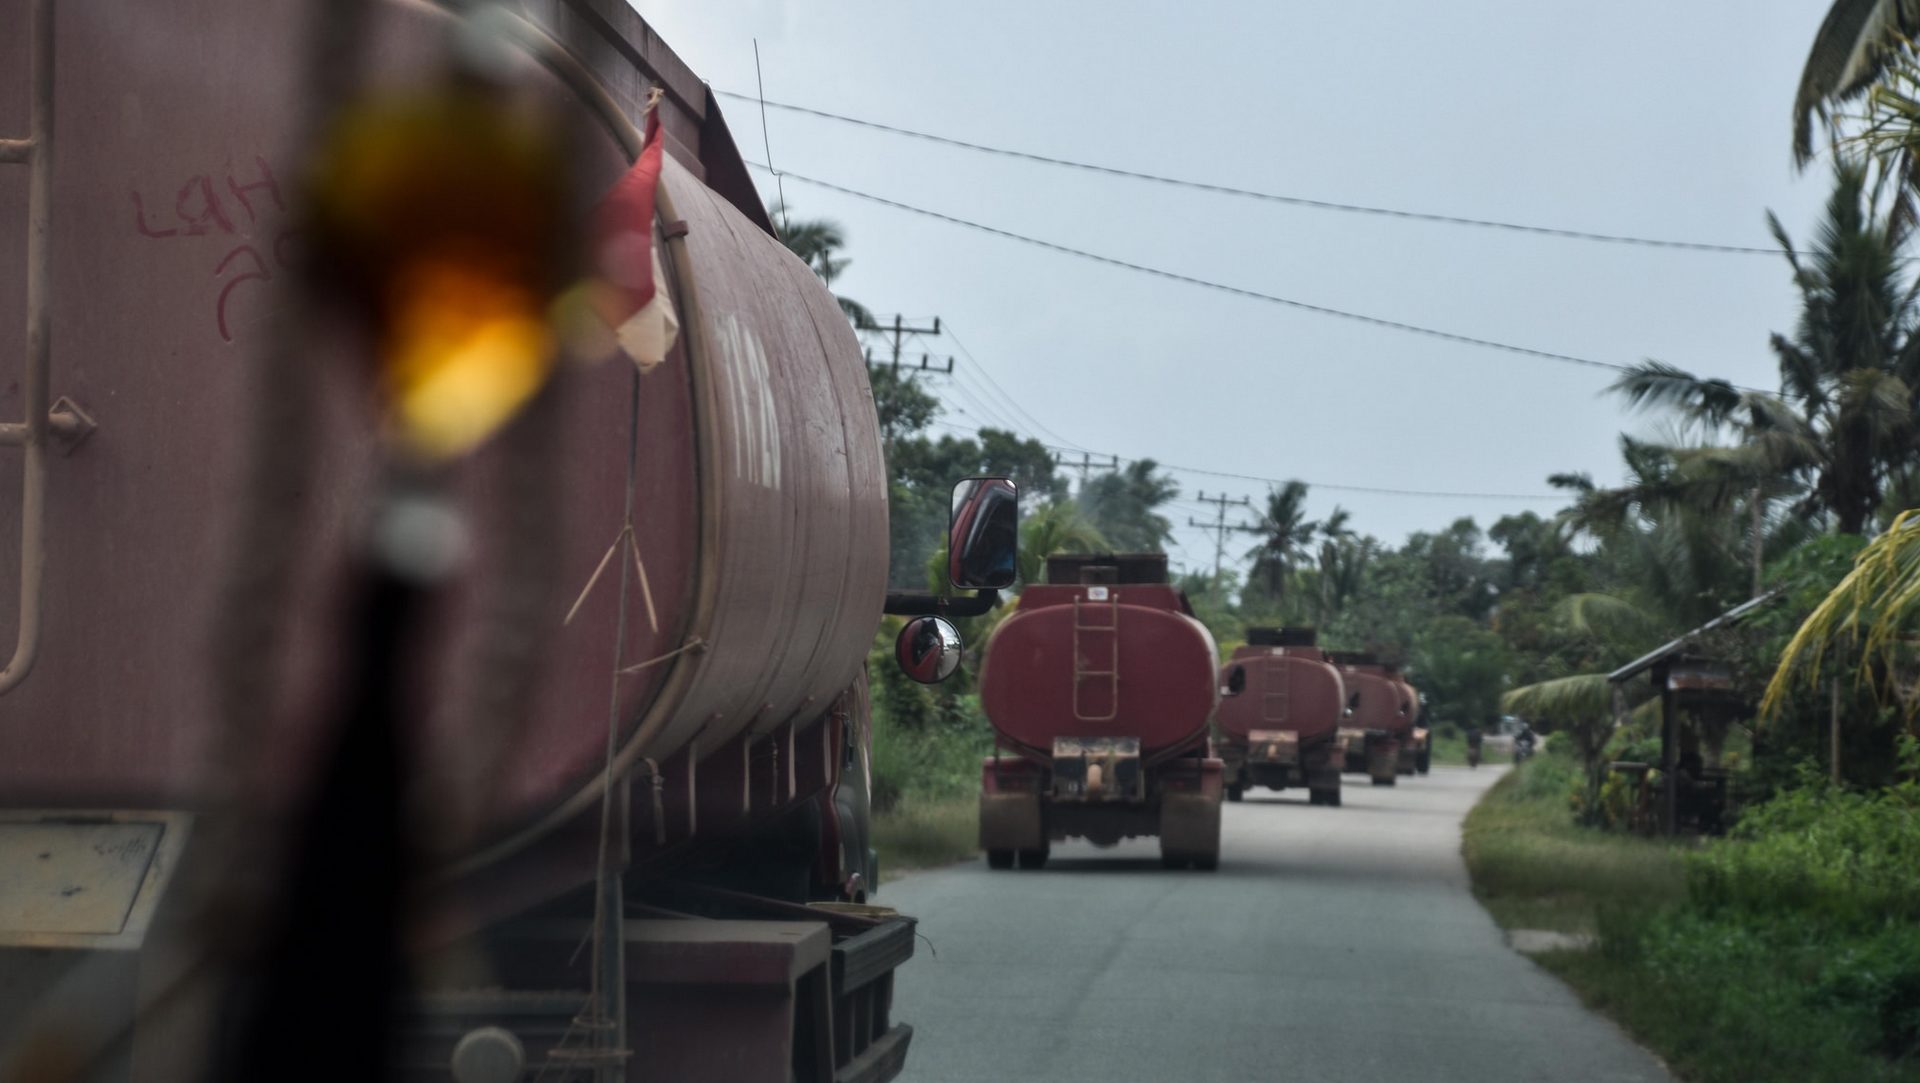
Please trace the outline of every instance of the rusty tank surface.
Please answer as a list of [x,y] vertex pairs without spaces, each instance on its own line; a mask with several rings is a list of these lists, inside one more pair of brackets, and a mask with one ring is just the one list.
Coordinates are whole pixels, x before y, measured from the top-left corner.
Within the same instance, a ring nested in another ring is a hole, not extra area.
[[1340,672],[1317,645],[1317,634],[1313,628],[1250,628],[1245,645],[1238,648],[1219,672],[1223,697],[1216,712],[1216,751],[1224,763],[1227,800],[1240,801],[1248,788],[1259,786],[1278,791],[1291,787],[1307,788],[1310,804],[1339,806],[1341,763],[1337,734],[1346,712],[1348,693]]
[[[459,467],[458,488],[477,528],[471,567],[433,618],[432,660],[417,677],[411,728],[438,816],[460,826],[437,859],[445,903],[421,921],[425,940],[452,945],[595,882],[603,787],[613,787],[619,866],[638,884],[675,870],[734,865],[770,833],[812,847],[765,880],[840,897],[864,897],[860,856],[834,845],[834,788],[867,730],[863,662],[883,605],[888,555],[885,475],[872,398],[856,337],[832,295],[776,238],[712,93],[622,0],[526,0],[498,20],[515,100],[559,119],[571,178],[587,202],[610,189],[639,153],[648,90],[660,89],[665,148],[655,234],[681,334],[667,361],[641,375],[625,358],[565,367],[525,414]],[[38,840],[84,812],[148,859],[146,876],[99,870],[136,917],[167,907],[168,878],[202,809],[237,787],[272,820],[310,787],[322,722],[340,708],[341,588],[378,438],[346,340],[315,335],[283,428],[263,424],[258,393],[279,291],[297,261],[305,45],[329,6],[295,1],[0,0],[0,100],[0,137],[27,149],[0,157],[0,327],[32,329],[0,354],[27,369],[0,374],[0,841]],[[850,940],[886,941],[864,989],[835,990],[863,1022],[825,1045],[830,1066],[891,1077],[910,1032],[886,1021],[892,964],[912,952],[911,924],[835,915],[767,994],[791,997]],[[407,94],[457,35],[461,4],[369,2],[362,79],[369,93]],[[41,930],[0,904],[0,953],[10,945],[139,945],[142,919]],[[788,1078],[794,1035],[743,1038],[769,1057],[766,1078]],[[655,1027],[634,1034],[671,1064],[673,1035]],[[233,588],[236,566],[256,568],[254,603]],[[725,955],[711,933],[684,958]],[[681,932],[655,922],[668,954]]]
[[1404,686],[1394,680],[1389,669],[1375,655],[1365,652],[1331,652],[1329,658],[1340,670],[1349,690],[1351,713],[1340,731],[1346,773],[1367,773],[1373,785],[1394,785],[1400,772],[1403,746],[1410,745],[1414,719]]
[[1167,866],[1216,867],[1223,765],[1211,754],[1207,723],[1217,701],[1214,641],[1168,578],[1164,553],[1049,557],[1045,582],[1025,587],[1015,611],[1000,623],[988,645],[980,679],[982,705],[995,731],[997,752],[982,765],[981,844],[994,868],[1044,865],[1052,840],[1081,836],[1103,846],[1131,836],[1158,836]]

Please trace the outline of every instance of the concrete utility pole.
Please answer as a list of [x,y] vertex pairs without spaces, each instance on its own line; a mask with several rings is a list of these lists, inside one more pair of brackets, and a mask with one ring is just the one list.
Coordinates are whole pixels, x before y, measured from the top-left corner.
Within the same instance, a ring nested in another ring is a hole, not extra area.
[[[892,317],[890,325],[870,324],[861,326],[858,330],[877,333],[890,337],[891,367],[896,371],[900,369],[903,353],[904,336],[913,334],[930,335],[941,335],[941,321],[936,315],[930,327],[916,327],[907,325],[903,316],[897,314]],[[947,358],[945,368],[934,367],[931,356],[923,354],[919,370],[948,374],[953,371],[953,358]],[[868,351],[867,362],[870,367],[876,363]]]
[[1079,453],[1081,457],[1080,462],[1074,462],[1065,457],[1070,453],[1064,449],[1050,448],[1054,453],[1054,463],[1063,469],[1076,470],[1080,473],[1080,482],[1078,492],[1083,492],[1091,472],[1095,470],[1113,471],[1118,469],[1118,457],[1113,455],[1105,456],[1108,462],[1099,462],[1093,453],[1083,451]]
[[1222,494],[1211,497],[1200,491],[1198,500],[1218,506],[1216,523],[1210,524],[1197,521],[1189,516],[1189,525],[1209,530],[1216,534],[1216,558],[1213,575],[1216,584],[1221,576],[1224,551],[1224,539],[1229,531],[1241,531],[1250,529],[1241,524],[1226,524],[1225,517],[1227,508],[1231,506],[1252,507],[1250,499],[1245,497],[1234,499]]

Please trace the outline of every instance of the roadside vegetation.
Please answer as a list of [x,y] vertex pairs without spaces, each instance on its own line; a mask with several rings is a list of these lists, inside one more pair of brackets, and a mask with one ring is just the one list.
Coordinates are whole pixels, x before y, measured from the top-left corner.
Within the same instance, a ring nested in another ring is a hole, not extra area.
[[[1834,786],[1816,772],[1748,811],[1728,837],[1704,842],[1663,842],[1576,824],[1571,813],[1582,783],[1575,758],[1564,752],[1540,756],[1502,779],[1467,818],[1463,848],[1476,894],[1503,928],[1542,929],[1597,937],[1591,949],[1546,952],[1535,958],[1667,1061],[1682,1078],[1703,1083],[1920,1080],[1920,783],[1906,781],[1870,792]],[[1908,763],[1920,768],[1911,744]]]

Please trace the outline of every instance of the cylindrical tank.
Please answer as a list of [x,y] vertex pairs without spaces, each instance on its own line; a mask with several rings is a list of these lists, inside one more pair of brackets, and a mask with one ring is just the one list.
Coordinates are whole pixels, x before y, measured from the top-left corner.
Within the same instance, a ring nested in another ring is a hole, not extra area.
[[1417,701],[1411,697],[1411,688],[1395,678],[1389,669],[1370,655],[1336,653],[1331,656],[1341,670],[1351,695],[1357,695],[1354,713],[1346,724],[1353,728],[1385,731],[1399,739],[1411,734],[1417,714]]
[[[619,768],[735,749],[746,773],[761,736],[791,750],[859,673],[882,605],[888,556],[884,473],[872,399],[856,339],[832,294],[773,237],[713,97],[623,4],[594,0],[590,19],[561,3],[524,5],[545,27],[520,39],[510,75],[518,93],[569,123],[572,178],[582,193],[605,193],[629,164],[647,86],[661,85],[668,152],[659,217],[667,281],[683,330],[670,358],[643,376],[623,359],[565,369],[536,409],[462,466],[460,484],[480,537],[475,562],[434,620],[442,632],[419,697],[422,760],[452,773],[487,747],[499,770],[486,787],[476,847],[503,856],[596,804],[611,725]],[[210,765],[233,755],[215,683],[237,661],[209,650],[240,521],[260,511],[248,482],[258,374],[271,357],[302,163],[295,144],[311,4],[200,0],[183,6],[104,0],[57,6],[51,389],[98,422],[85,441],[50,458],[42,581],[21,584],[22,479],[19,449],[0,446],[0,660],[11,650],[26,588],[45,599],[40,654],[25,682],[0,698],[0,806],[193,809],[211,788]],[[352,347],[327,334],[300,344],[312,438],[274,489],[292,510],[282,597],[260,620],[261,664],[276,674],[244,737],[252,783],[263,792],[298,793],[332,702],[342,619],[334,604],[367,492],[376,429]],[[400,88],[427,80],[444,52],[449,8],[398,1],[374,5],[369,81]],[[27,189],[18,169],[0,174],[0,329],[24,326]],[[533,658],[529,707],[511,733],[484,728],[486,680],[502,643]],[[29,89],[26,77],[0,80],[0,137],[25,136]],[[542,531],[537,592],[512,579],[513,530]],[[789,750],[776,782],[747,802],[756,810],[801,801],[821,785],[794,784]],[[18,422],[24,410],[19,373],[0,369],[0,420]],[[25,72],[27,35],[0,35],[0,71]],[[26,0],[0,0],[0,26],[25,26]],[[538,439],[550,441],[543,474],[525,478]],[[19,339],[0,344],[0,365],[18,365]],[[624,607],[627,643],[617,658],[614,633]]]
[[1188,613],[1180,592],[1164,583],[1036,584],[1023,590],[1017,610],[1001,622],[990,641],[980,679],[983,708],[1004,745],[1034,756],[1047,756],[1056,738],[1138,737],[1143,760],[1164,758],[1202,744],[1217,698],[1214,642],[1206,627]]
[[1339,671],[1316,646],[1247,645],[1237,648],[1229,662],[1220,669],[1223,686],[1236,666],[1244,673],[1244,686],[1240,694],[1222,699],[1215,717],[1224,734],[1244,740],[1254,730],[1285,730],[1297,733],[1304,744],[1332,736],[1341,723],[1348,692]]

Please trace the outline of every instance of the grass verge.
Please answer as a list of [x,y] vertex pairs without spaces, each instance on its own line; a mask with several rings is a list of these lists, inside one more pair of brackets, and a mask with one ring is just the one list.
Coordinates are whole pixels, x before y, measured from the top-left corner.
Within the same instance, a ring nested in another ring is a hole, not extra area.
[[[1565,758],[1545,754],[1504,777],[1467,817],[1463,847],[1476,894],[1501,926],[1599,934],[1597,949],[1539,954],[1535,961],[1567,982],[1588,1005],[1609,1015],[1665,1060],[1679,1077],[1698,1083],[1915,1083],[1920,1080],[1920,929],[1905,921],[1864,921],[1824,896],[1818,909],[1804,905],[1805,891],[1781,891],[1779,883],[1802,884],[1812,866],[1797,872],[1771,860],[1766,839],[1719,840],[1704,847],[1618,836],[1574,825],[1567,797],[1576,768]],[[1845,857],[1839,843],[1826,846],[1825,864]],[[1766,875],[1742,875],[1747,865]]]
[[876,814],[873,825],[873,841],[879,855],[883,883],[912,870],[943,866],[970,857],[977,852],[978,822],[978,796],[969,794],[963,797],[906,798],[892,808]]
[[1673,844],[1589,830],[1573,824],[1567,802],[1576,769],[1570,760],[1544,753],[1509,774],[1492,788],[1465,820],[1463,850],[1477,897],[1502,928],[1542,929],[1568,933],[1597,934],[1601,910],[1626,906],[1661,907],[1680,900],[1686,889],[1681,851]]

